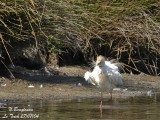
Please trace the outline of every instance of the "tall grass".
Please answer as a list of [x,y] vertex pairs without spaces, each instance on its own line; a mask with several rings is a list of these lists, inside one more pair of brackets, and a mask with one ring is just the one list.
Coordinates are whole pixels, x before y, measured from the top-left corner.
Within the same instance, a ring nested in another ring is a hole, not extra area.
[[0,33],[4,36],[5,44],[9,44],[9,39],[13,38],[15,41],[24,40],[22,41],[33,39],[35,43],[35,47],[38,49],[40,45],[46,45],[48,52],[54,52],[59,55],[64,54],[68,51],[72,51],[76,54],[80,51],[83,55],[86,61],[88,61],[90,57],[102,54],[108,57],[114,58],[118,61],[123,62],[129,65],[138,71],[144,71],[150,74],[159,75],[160,67],[160,17],[159,19],[160,11],[160,2],[156,0],[127,0],[123,1],[117,0],[71,0],[30,0],[24,1],[14,0],[10,2],[6,0],[5,2],[0,2],[0,15],[1,13],[0,22],[1,28]]

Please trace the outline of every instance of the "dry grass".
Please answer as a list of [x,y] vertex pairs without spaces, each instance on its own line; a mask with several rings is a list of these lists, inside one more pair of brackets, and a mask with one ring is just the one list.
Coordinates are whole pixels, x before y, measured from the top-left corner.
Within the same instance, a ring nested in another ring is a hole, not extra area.
[[115,1],[109,0],[110,1],[96,0],[92,1],[78,0],[45,0],[37,1],[29,0],[25,1],[25,0],[20,1],[16,0],[13,2],[0,2],[0,23],[1,27],[0,32],[2,35],[4,40],[4,44],[9,44],[10,39],[19,40],[24,40],[22,41],[33,39],[35,42],[35,46],[38,50],[40,45],[45,45],[49,52],[55,52],[60,55],[68,51],[72,51],[76,54],[80,51],[84,56],[85,60],[88,61],[90,57],[100,54],[113,58],[128,65],[135,70],[140,71],[146,72],[155,75],[159,75],[160,69],[160,21],[159,14],[160,16],[159,8],[160,10],[159,1],[153,0],[137,0],[133,1],[131,0],[127,0],[124,2],[116,0]]

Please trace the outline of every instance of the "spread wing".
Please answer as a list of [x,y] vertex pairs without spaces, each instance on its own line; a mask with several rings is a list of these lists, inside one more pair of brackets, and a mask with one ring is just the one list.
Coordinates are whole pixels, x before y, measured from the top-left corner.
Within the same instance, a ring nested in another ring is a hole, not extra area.
[[95,78],[92,74],[91,72],[87,71],[84,75],[85,80],[89,83],[94,84],[92,85],[97,85],[96,79]]
[[110,79],[112,83],[113,81],[113,84],[118,85],[122,85],[123,84],[122,77],[122,76],[119,71],[118,67],[116,63],[112,63],[109,61],[105,61],[105,67],[106,75],[107,73]]

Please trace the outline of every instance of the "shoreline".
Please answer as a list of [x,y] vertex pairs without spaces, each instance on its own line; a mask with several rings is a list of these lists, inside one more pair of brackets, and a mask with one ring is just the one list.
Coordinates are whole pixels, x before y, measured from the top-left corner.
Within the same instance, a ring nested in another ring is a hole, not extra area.
[[[44,75],[40,76],[33,76],[31,77],[23,76],[23,78],[17,78],[13,80],[4,77],[0,77],[0,93],[1,99],[11,100],[18,99],[26,100],[35,99],[49,99],[53,100],[62,99],[67,100],[67,99],[88,98],[95,98],[99,99],[100,95],[99,91],[96,87],[89,84],[84,80],[83,76],[86,70],[85,68],[79,67],[68,66],[66,67],[61,67],[60,66],[59,71],[64,74],[60,75],[54,75],[48,76]],[[122,74],[124,81],[124,85],[119,89],[113,91],[113,99],[116,98],[124,98],[138,96],[143,95],[147,95],[147,92],[151,90],[152,94],[160,92],[160,77],[151,76],[147,75],[138,75]],[[108,100],[110,96],[109,93],[104,93],[104,98]]]

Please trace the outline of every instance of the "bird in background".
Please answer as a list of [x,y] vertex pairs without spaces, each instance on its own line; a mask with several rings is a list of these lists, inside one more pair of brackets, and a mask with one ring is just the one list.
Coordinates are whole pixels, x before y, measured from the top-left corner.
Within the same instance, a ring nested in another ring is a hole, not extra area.
[[103,96],[102,92],[107,91],[105,92],[109,92],[111,96],[110,97],[112,101],[112,94],[113,88],[117,87],[115,86],[119,86],[123,85],[122,77],[119,71],[118,67],[116,63],[111,63],[110,61],[106,61],[104,57],[104,56],[101,55],[97,57],[96,64],[92,72],[87,71],[84,75],[85,80],[92,84],[96,86],[100,89],[101,95],[101,96],[100,108],[102,108]]

